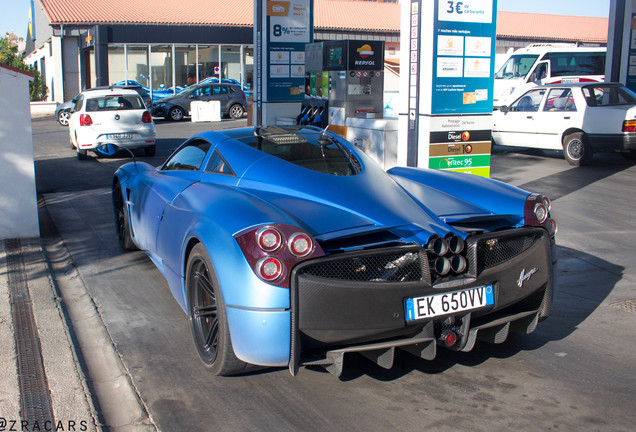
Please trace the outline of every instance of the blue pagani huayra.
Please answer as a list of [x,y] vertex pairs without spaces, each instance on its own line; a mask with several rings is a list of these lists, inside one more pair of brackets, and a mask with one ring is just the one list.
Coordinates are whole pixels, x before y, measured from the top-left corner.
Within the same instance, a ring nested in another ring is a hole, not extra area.
[[127,163],[116,172],[113,183],[113,199],[119,240],[124,249],[143,249],[167,280],[173,295],[187,313],[198,354],[215,375],[232,375],[260,366],[287,366],[294,375],[302,365],[321,365],[340,376],[345,353],[358,352],[386,368],[392,367],[396,348],[425,359],[434,359],[438,345],[457,351],[471,351],[477,339],[502,343],[510,331],[529,333],[550,314],[556,279],[556,224],[551,216],[548,198],[479,176],[425,169],[397,167],[385,172],[354,145],[331,133],[310,127],[239,128],[199,134],[185,142],[158,169],[144,162]]

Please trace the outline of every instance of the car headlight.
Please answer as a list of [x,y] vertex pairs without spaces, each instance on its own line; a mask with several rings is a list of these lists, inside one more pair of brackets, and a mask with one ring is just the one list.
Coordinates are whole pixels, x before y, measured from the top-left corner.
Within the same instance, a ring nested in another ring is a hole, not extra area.
[[154,104],[153,107],[154,108],[163,108],[165,105],[165,103],[156,103],[158,104]]

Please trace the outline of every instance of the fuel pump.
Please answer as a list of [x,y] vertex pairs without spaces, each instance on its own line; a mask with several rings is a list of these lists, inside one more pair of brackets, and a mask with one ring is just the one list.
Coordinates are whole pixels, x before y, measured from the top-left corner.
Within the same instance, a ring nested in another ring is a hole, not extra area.
[[[342,40],[308,44],[305,47],[305,99],[297,123],[302,124],[329,125],[329,130],[339,134],[351,141],[382,165],[387,167],[395,165],[397,150],[397,121],[383,119],[384,103],[384,41]],[[318,111],[308,111],[314,113],[312,117],[306,110],[308,106],[318,106]],[[388,130],[391,134],[388,140],[386,134]]]

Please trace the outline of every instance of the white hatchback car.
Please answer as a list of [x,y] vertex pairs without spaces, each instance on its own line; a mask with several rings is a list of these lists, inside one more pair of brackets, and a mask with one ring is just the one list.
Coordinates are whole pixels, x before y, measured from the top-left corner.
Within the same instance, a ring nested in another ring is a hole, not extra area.
[[628,159],[636,159],[636,94],[619,83],[587,83],[585,84],[559,84],[536,87],[522,95],[509,106],[503,106],[498,110],[493,112],[493,142],[500,145],[536,148],[554,150],[563,150],[565,159],[573,166],[587,165],[595,152],[614,151],[622,153]]
[[119,88],[111,88],[102,90],[93,90],[80,93],[73,108],[73,112],[69,120],[70,140],[72,147],[76,149],[78,159],[86,159],[88,150],[99,152],[101,146],[112,144],[128,149],[143,148],[146,156],[154,156],[156,149],[156,137],[155,126],[150,113],[146,108],[140,96],[136,91]]

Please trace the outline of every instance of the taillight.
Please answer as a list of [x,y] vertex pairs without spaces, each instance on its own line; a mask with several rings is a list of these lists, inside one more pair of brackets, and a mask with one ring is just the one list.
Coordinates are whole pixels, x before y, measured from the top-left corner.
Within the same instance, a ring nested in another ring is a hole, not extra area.
[[323,256],[324,252],[309,234],[292,225],[282,224],[273,224],[247,230],[239,233],[234,236],[251,268],[260,279],[268,283],[282,287],[289,288],[291,272],[296,265],[303,260]]
[[282,238],[280,233],[276,229],[267,227],[259,230],[256,235],[258,244],[261,249],[265,252],[270,252],[274,251],[279,248],[282,243]]
[[530,195],[526,200],[524,213],[525,223],[526,226],[539,226],[545,228],[549,233],[552,238],[557,233],[557,225],[550,215],[551,203],[549,199],[542,195]]
[[289,241],[289,248],[291,253],[297,257],[303,257],[307,255],[311,252],[313,246],[311,238],[307,234],[301,233],[296,233],[292,235]]
[[94,123],[93,122],[89,114],[81,114],[79,119],[80,125],[81,126],[90,126]]
[[143,112],[142,117],[142,123],[152,123],[152,117],[149,111],[147,110]]
[[636,120],[627,120],[623,122],[622,129],[623,132],[636,132]]
[[283,267],[281,262],[277,258],[271,257],[266,257],[259,260],[256,267],[258,275],[264,280],[269,282],[274,281],[280,277],[283,271]]

